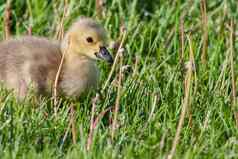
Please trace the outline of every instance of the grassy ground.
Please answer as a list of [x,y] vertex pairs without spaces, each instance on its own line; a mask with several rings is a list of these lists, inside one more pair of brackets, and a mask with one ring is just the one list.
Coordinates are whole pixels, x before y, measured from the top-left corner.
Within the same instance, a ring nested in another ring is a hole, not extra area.
[[[119,61],[112,76],[111,82],[103,92],[96,104],[95,117],[109,107],[114,106],[118,97],[119,109],[114,137],[111,137],[113,112],[106,113],[99,121],[94,131],[90,151],[86,149],[90,127],[92,100],[97,91],[91,92],[72,104],[75,106],[75,129],[68,129],[71,117],[69,111],[71,103],[67,100],[62,100],[61,107],[55,117],[51,99],[45,99],[38,102],[34,102],[34,97],[30,96],[24,103],[18,103],[10,93],[2,89],[0,93],[0,155],[2,159],[13,158],[166,158],[171,152],[172,147],[176,132],[179,140],[176,144],[175,158],[238,158],[238,134],[234,114],[237,110],[235,86],[237,82],[237,56],[238,40],[231,40],[232,27],[235,31],[234,37],[238,35],[238,6],[236,0],[231,1],[221,0],[207,0],[206,13],[198,0],[183,1],[163,0],[148,1],[144,0],[110,0],[102,7],[103,11],[101,18],[96,18],[100,13],[100,9],[95,10],[95,0],[68,0],[66,8],[63,0],[30,0],[22,1],[18,0],[11,3],[12,20],[11,27],[12,34],[18,36],[26,34],[32,27],[32,34],[54,38],[63,15],[64,9],[68,10],[63,21],[65,31],[74,19],[82,15],[93,17],[100,21],[108,31],[112,41],[118,40],[121,35],[120,29],[123,24],[126,28],[126,37],[124,45],[122,80],[121,85],[121,95],[118,95],[118,79],[120,68]],[[100,89],[104,84],[110,71],[110,67],[103,63],[98,63],[101,70]],[[4,15],[5,2],[0,1],[0,14]],[[0,37],[4,38],[4,27],[0,27]],[[186,111],[184,123],[179,114]],[[76,144],[73,144],[72,133],[76,133]],[[176,130],[180,119],[182,129]],[[232,19],[237,23],[236,27],[231,26]],[[0,25],[3,26],[3,16],[1,16]],[[191,65],[193,62],[193,70],[189,69]],[[188,67],[187,71],[184,65]],[[189,89],[185,89],[190,85]]]

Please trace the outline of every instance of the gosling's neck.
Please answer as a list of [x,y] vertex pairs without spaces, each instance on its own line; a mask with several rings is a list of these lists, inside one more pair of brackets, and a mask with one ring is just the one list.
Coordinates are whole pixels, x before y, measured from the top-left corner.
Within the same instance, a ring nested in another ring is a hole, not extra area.
[[93,60],[85,56],[77,54],[74,53],[69,50],[65,55],[64,63],[62,69],[61,80],[59,83],[61,90],[65,93],[70,96],[78,96],[83,92],[88,89],[93,87],[94,88],[97,86],[99,74],[98,68],[97,68],[95,60]]

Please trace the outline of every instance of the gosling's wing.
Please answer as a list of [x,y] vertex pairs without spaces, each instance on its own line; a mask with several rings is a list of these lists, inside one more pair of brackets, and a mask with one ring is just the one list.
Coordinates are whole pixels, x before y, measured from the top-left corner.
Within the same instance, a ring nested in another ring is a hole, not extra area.
[[60,60],[61,56],[59,45],[57,43],[53,43],[43,38],[28,37],[24,37],[20,39],[15,39],[7,41],[2,42],[0,45],[0,80],[4,81],[8,88],[12,88],[16,90],[20,88],[21,85],[28,85],[33,82],[39,91],[44,90],[47,86],[47,80],[54,74]]

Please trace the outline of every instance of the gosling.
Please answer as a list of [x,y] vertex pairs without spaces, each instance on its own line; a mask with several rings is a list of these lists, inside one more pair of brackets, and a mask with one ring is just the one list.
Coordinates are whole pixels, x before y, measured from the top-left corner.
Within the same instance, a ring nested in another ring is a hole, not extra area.
[[65,53],[65,56],[58,82],[58,87],[60,94],[63,94],[67,96],[79,97],[82,93],[91,88],[97,87],[99,75],[99,70],[96,64],[97,59],[102,59],[112,64],[113,59],[106,47],[107,38],[105,29],[100,24],[89,18],[81,18],[71,26],[61,42],[51,41],[42,37],[37,37],[27,36],[16,39],[11,39],[0,43],[0,82],[8,89],[13,90],[17,97],[22,98],[26,96],[30,89],[36,90],[37,94],[43,95],[51,93],[52,91],[55,79],[63,53]]

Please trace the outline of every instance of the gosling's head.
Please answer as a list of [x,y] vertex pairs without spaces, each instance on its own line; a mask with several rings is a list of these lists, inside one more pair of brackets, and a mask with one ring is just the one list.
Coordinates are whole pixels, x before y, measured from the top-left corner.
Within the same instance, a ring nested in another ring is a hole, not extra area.
[[92,60],[96,60],[98,59],[105,60],[110,63],[112,63],[113,59],[109,52],[106,48],[107,41],[107,37],[105,29],[100,25],[93,20],[89,18],[80,18],[78,21],[73,24],[66,34],[65,38],[63,42],[63,46],[61,47],[65,48],[65,46],[66,42],[68,46],[71,51],[68,53],[72,53],[87,57]]

